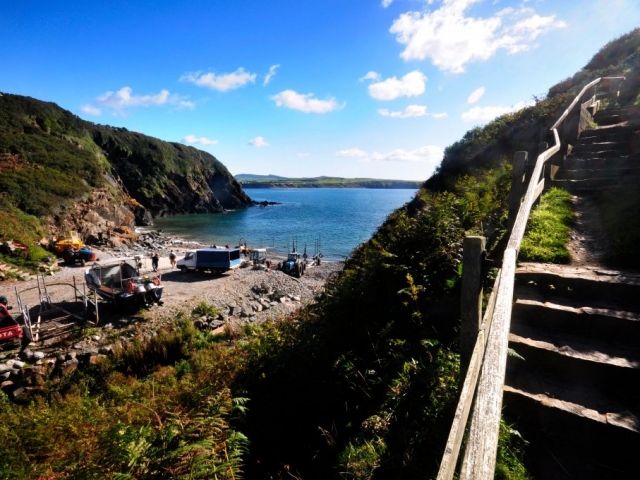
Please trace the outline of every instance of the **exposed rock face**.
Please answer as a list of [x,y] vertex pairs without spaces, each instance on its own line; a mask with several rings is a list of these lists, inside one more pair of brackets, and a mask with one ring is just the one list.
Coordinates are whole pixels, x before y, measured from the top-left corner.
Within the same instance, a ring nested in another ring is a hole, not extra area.
[[210,154],[178,143],[165,142],[121,128],[95,126],[92,132],[94,141],[104,152],[122,186],[144,209],[136,211],[136,220],[139,225],[150,225],[152,217],[186,213],[214,213],[249,206],[253,203],[223,164]]

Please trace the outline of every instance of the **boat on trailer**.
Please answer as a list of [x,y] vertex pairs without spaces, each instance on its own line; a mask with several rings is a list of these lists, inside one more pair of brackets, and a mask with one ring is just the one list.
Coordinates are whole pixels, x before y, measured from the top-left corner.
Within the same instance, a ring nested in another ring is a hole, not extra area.
[[154,304],[162,304],[163,286],[159,275],[140,275],[137,260],[133,257],[119,257],[96,262],[85,272],[85,281],[88,289],[93,291],[104,300],[113,303],[116,307],[131,308],[149,307]]

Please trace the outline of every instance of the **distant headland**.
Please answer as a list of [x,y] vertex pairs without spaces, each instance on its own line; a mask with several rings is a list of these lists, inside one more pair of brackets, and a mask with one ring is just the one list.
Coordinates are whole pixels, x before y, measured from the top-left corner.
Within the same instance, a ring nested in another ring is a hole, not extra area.
[[384,189],[419,189],[423,181],[398,180],[386,179],[356,178],[351,178],[331,177],[325,176],[305,178],[291,178],[272,175],[240,174],[234,176],[244,189],[259,188],[361,188]]

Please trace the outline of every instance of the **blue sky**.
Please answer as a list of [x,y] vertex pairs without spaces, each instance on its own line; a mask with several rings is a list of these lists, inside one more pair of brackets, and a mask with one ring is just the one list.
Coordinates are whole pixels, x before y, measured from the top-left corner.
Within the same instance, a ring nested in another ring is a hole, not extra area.
[[0,91],[54,102],[84,119],[97,123],[122,127],[168,141],[186,143],[214,154],[233,174],[250,173],[300,177],[317,175],[423,180],[429,177],[442,158],[443,149],[461,138],[466,131],[544,95],[550,86],[576,73],[603,45],[640,25],[640,0],[259,0],[121,1],[0,1]]

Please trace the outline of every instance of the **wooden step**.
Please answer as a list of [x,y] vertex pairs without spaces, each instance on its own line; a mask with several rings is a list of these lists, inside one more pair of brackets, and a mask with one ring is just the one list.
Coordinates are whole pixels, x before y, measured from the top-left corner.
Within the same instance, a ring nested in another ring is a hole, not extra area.
[[583,142],[602,141],[614,142],[623,141],[629,141],[632,137],[634,130],[630,128],[614,127],[615,128],[601,129],[592,129],[583,131],[580,135],[577,143]]
[[561,168],[557,175],[562,174],[564,170],[578,170],[584,168],[586,169],[633,168],[637,166],[640,167],[640,154],[638,155],[626,155],[607,158],[599,156],[570,156],[562,162]]
[[579,180],[559,179],[553,181],[553,185],[559,188],[562,188],[574,194],[579,194],[585,192],[592,192],[622,188],[629,185],[638,183],[638,178],[634,177],[610,177],[608,178],[600,178]]
[[616,310],[609,308],[596,308],[585,306],[574,297],[555,299],[559,303],[544,302],[531,298],[533,295],[521,292],[516,292],[518,296],[513,308],[511,333],[521,334],[519,329],[521,325],[532,326],[562,333],[576,335],[582,338],[589,338],[611,342],[629,349],[636,348],[640,343],[640,313]]
[[611,182],[614,183],[628,183],[633,180],[625,177],[635,177],[636,181],[640,184],[640,165],[636,166],[624,167],[587,168],[569,169],[564,168],[556,173],[555,181],[566,180],[587,180],[592,179],[596,180],[603,179],[617,179],[622,176],[626,178],[622,181]]
[[597,385],[570,383],[559,379],[558,377],[537,372],[524,371],[520,369],[512,369],[507,372],[508,380],[504,390],[516,394],[525,396],[539,403],[538,407],[558,409],[577,416],[585,420],[606,424],[640,435],[640,410],[630,411],[624,397],[618,397],[609,391],[600,389]]
[[629,152],[630,140],[624,141],[585,141],[577,143],[573,148],[570,155],[579,155],[583,152],[597,152],[610,151]]
[[583,305],[595,308],[613,308],[617,310],[624,310],[640,312],[640,272],[633,271],[611,270],[593,267],[577,267],[565,265],[539,264],[522,262],[516,270],[516,290],[521,286],[537,286],[546,301],[552,301],[559,296],[579,299],[584,301]]
[[640,478],[640,463],[632,452],[637,452],[640,447],[640,434],[631,429],[625,427],[629,424],[636,424],[637,416],[625,411],[622,405],[618,411],[611,407],[604,412],[567,401],[562,401],[544,392],[533,393],[506,385],[504,391],[503,407],[506,417],[516,422],[517,428],[529,444],[526,450],[525,462],[531,465],[528,472],[538,479],[565,479],[596,480]]

